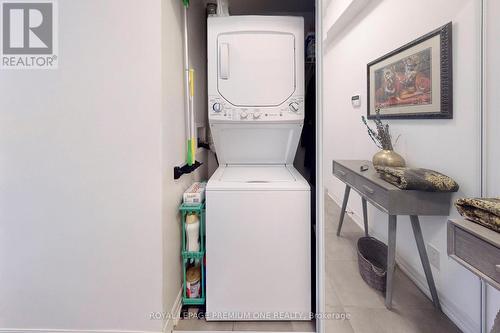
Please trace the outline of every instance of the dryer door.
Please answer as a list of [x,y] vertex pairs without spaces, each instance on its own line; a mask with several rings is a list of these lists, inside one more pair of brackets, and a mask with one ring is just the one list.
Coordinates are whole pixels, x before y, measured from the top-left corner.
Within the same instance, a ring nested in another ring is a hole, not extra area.
[[253,32],[249,31],[220,34],[217,39],[218,51],[218,91],[228,102],[236,106],[267,107],[282,105],[296,90],[295,56],[295,42],[293,34],[265,31]]

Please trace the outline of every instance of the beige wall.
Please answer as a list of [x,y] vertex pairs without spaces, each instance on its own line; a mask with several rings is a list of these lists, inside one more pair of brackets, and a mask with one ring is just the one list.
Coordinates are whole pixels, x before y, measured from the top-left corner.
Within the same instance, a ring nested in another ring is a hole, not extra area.
[[149,320],[149,313],[162,309],[161,166],[161,29],[160,0],[138,1],[106,0],[59,1],[59,68],[55,70],[2,70],[0,74],[0,331],[28,330],[113,331],[162,331],[162,322]]
[[[180,0],[152,0],[139,2],[81,0],[59,2],[60,60],[58,71],[3,71],[0,77],[0,165],[0,216],[0,328],[161,331],[163,322],[148,319],[151,312],[171,310],[181,288],[180,233],[178,206],[183,192],[194,180],[206,178],[206,167],[177,181],[173,181],[173,167],[185,162],[185,130],[182,47],[182,9]],[[206,119],[204,28],[205,17],[203,1],[192,1],[190,16],[193,22],[192,65],[197,72],[196,103],[197,122],[202,126]],[[207,154],[202,149],[196,158],[203,162]]]

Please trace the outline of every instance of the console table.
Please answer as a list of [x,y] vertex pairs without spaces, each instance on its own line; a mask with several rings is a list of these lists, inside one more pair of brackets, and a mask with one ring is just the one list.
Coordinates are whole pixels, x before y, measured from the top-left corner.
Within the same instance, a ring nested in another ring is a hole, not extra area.
[[[367,202],[371,203],[376,208],[388,214],[388,237],[387,282],[385,304],[389,310],[392,306],[393,283],[395,264],[397,215],[409,215],[417,247],[435,308],[441,310],[439,300],[427,254],[418,216],[449,216],[451,193],[402,190],[383,180],[379,177],[371,162],[363,160],[333,160],[333,174],[346,185],[337,233],[338,237],[340,234],[351,189],[355,190],[362,198],[363,219],[365,235],[368,236]],[[368,170],[361,172],[361,166],[368,166]]]
[[[461,219],[449,220],[447,229],[448,235],[448,255],[453,259],[473,273],[481,279],[483,292],[484,292],[484,283],[488,284],[500,291],[500,234],[475,223]],[[486,320],[485,316],[486,310],[485,298],[482,296],[481,309],[481,332],[486,333]]]

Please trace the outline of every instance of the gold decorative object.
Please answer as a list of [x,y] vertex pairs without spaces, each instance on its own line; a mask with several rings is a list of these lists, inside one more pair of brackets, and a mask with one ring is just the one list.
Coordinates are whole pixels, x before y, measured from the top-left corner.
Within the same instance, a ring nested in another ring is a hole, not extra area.
[[[405,167],[406,163],[403,157],[394,151],[393,148],[392,137],[390,133],[390,128],[388,124],[383,124],[380,118],[380,109],[376,109],[376,113],[374,121],[377,129],[372,129],[368,124],[366,118],[362,115],[362,120],[366,127],[369,136],[376,145],[378,147],[382,150],[375,154],[372,159],[373,164],[378,166],[401,167]],[[398,137],[396,141],[400,138]]]
[[401,167],[405,167],[406,165],[404,158],[393,150],[387,150],[385,149],[378,152],[374,155],[372,159],[373,165],[380,166]]

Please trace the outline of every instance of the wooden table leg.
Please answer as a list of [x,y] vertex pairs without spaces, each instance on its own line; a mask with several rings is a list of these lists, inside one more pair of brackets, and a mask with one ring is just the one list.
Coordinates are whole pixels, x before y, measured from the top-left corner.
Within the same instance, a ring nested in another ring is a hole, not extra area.
[[429,288],[431,293],[434,306],[437,310],[441,311],[440,303],[434,281],[429,261],[427,254],[425,245],[422,234],[418,216],[413,215],[410,216],[412,228],[419,253],[421,261],[425,274]]
[[385,304],[386,308],[391,309],[392,307],[393,282],[394,278],[395,264],[396,242],[396,237],[397,215],[389,215],[388,224],[388,247],[387,270],[387,280],[386,289]]
[[343,202],[341,210],[340,216],[337,233],[337,236],[340,236],[340,234],[344,218],[348,200],[351,188],[349,187],[351,186],[346,185]]
[[368,224],[367,207],[367,202],[365,198],[363,197],[362,196],[362,201],[363,219],[364,225],[365,237],[367,237],[369,236],[368,229]]

